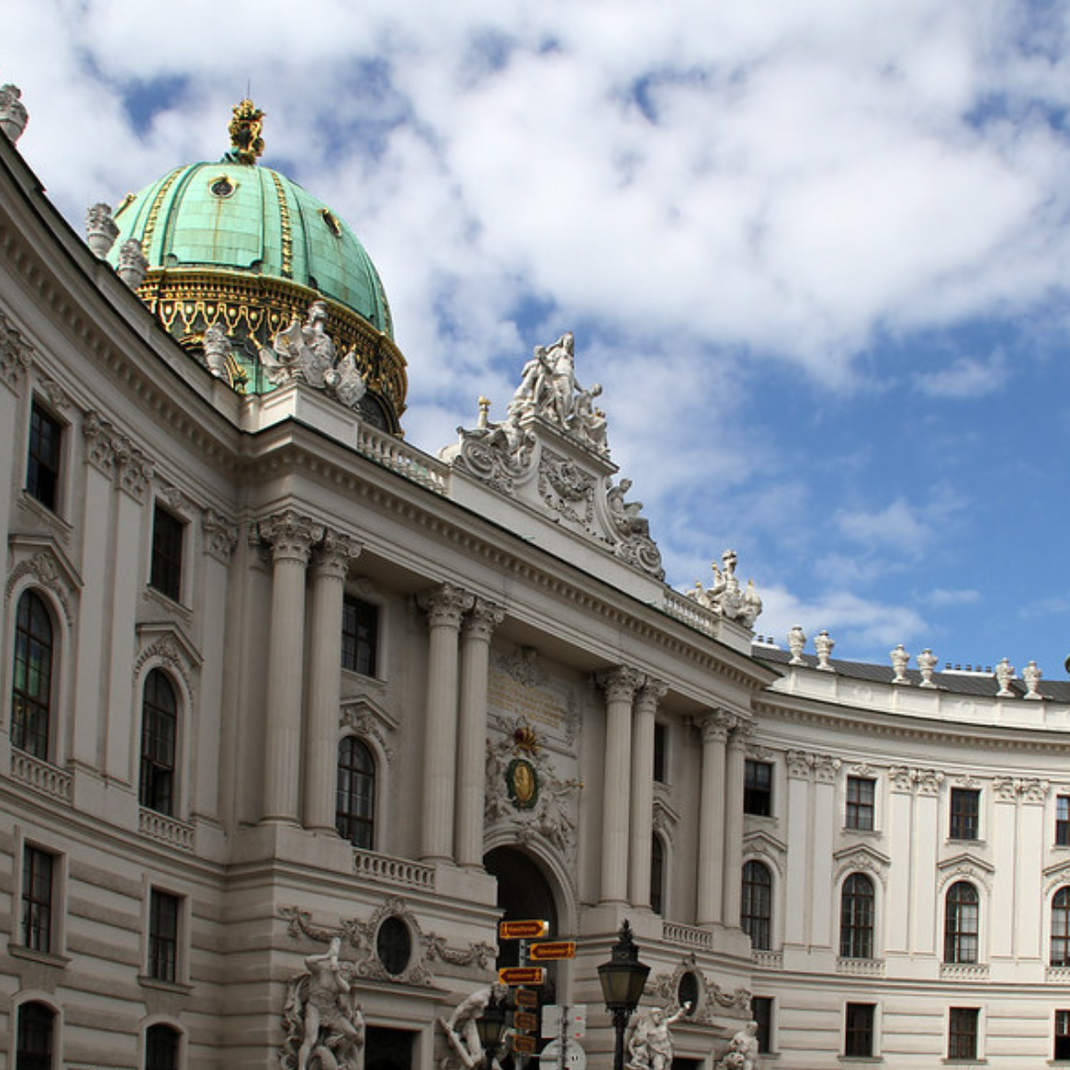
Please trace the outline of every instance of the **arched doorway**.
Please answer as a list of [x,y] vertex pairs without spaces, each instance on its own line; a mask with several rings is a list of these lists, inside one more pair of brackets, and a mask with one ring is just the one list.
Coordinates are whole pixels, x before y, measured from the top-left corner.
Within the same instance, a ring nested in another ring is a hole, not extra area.
[[[503,846],[492,850],[484,857],[484,865],[488,873],[497,879],[497,904],[503,911],[503,920],[541,919],[549,922],[549,939],[563,939],[570,935],[561,933],[558,924],[558,910],[553,890],[544,871],[533,857],[513,847]],[[498,967],[517,966],[520,947],[520,941],[499,941]],[[547,963],[546,982],[540,994],[541,1004],[556,1003],[556,963]]]

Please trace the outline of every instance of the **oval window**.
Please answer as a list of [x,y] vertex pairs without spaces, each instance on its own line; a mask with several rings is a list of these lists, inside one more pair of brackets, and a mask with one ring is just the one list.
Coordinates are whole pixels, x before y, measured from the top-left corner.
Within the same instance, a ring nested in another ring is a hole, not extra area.
[[383,921],[378,930],[376,938],[377,956],[387,972],[393,976],[399,975],[405,971],[411,958],[412,942],[410,931],[407,925],[397,916],[389,916]]
[[700,991],[699,983],[695,974],[689,971],[684,973],[680,979],[678,986],[678,1005],[690,1004],[688,1015],[694,1014],[697,1007]]

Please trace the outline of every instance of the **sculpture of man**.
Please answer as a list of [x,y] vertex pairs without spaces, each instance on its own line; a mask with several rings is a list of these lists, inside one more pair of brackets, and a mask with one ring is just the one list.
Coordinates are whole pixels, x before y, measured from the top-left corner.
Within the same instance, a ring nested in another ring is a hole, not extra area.
[[651,1008],[649,1012],[638,1021],[629,1043],[629,1053],[631,1057],[628,1066],[634,1070],[670,1070],[673,1060],[671,1035],[668,1027],[688,1013],[691,1003],[685,1003],[673,1015],[666,1017],[664,1009],[657,1007]]
[[[352,1047],[360,1048],[364,1041],[364,1025],[363,1016],[358,1008],[350,1008],[347,1000],[351,986],[343,974],[339,956],[341,938],[336,936],[331,939],[327,952],[309,956],[304,960],[310,976],[308,995],[303,1014],[303,1036],[297,1059],[297,1070],[307,1070],[312,1053],[321,1047],[331,1050],[346,1042]],[[321,1039],[321,1029],[326,1034]]]
[[484,1054],[476,1023],[486,1009],[492,998],[504,1000],[509,992],[506,986],[496,983],[476,990],[459,1003],[448,1019],[441,1022],[448,1039],[467,1070],[471,1070],[485,1062]]
[[744,1058],[739,1065],[741,1070],[757,1070],[759,1054],[759,1046],[757,1037],[758,1029],[758,1022],[750,1021],[734,1035],[730,1043],[729,1051],[740,1055]]

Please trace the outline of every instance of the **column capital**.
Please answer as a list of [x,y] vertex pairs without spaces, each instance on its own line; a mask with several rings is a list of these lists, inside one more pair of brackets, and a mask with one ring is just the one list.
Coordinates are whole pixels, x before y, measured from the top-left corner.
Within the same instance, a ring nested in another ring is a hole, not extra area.
[[654,713],[660,700],[668,691],[668,685],[662,680],[652,677],[647,677],[640,686],[636,697],[637,707],[640,712]]
[[314,564],[317,574],[344,581],[350,563],[361,555],[363,546],[355,537],[326,528],[322,540],[317,548]]
[[754,732],[754,724],[743,716],[728,714],[736,719],[732,727],[728,742],[729,747],[743,749],[751,742]]
[[469,613],[464,622],[464,633],[466,637],[488,643],[494,631],[503,620],[505,615],[504,608],[498,604],[477,596]]
[[645,675],[631,667],[622,665],[614,668],[600,671],[595,674],[595,682],[605,690],[609,701],[618,700],[630,700],[634,697],[635,693],[644,683],[646,679]]
[[261,539],[270,545],[274,562],[286,560],[302,564],[308,563],[313,545],[321,541],[324,535],[324,527],[310,517],[301,515],[291,508],[261,519],[257,525],[257,532]]
[[712,742],[726,743],[731,732],[739,726],[740,718],[736,715],[722,709],[716,709],[704,715],[699,723],[702,736],[703,743]]
[[472,608],[475,602],[475,596],[462,588],[447,582],[418,596],[418,604],[428,615],[430,627],[448,627],[458,631],[463,615]]

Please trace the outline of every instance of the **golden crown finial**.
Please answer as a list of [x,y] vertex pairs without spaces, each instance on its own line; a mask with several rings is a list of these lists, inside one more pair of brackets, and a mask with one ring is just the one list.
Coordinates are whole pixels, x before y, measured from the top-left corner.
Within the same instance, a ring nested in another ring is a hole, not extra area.
[[514,745],[514,751],[532,754],[537,754],[540,748],[537,732],[530,726],[522,725],[516,728],[513,735]]
[[246,98],[233,107],[233,117],[227,129],[231,139],[231,149],[228,158],[240,163],[249,165],[254,164],[264,151],[264,142],[262,136],[264,112],[256,107],[250,98]]

